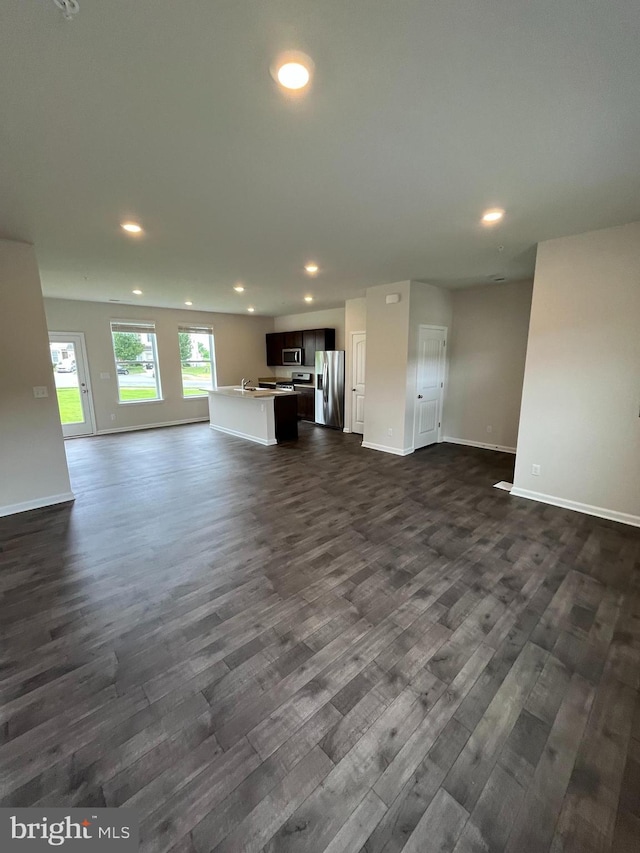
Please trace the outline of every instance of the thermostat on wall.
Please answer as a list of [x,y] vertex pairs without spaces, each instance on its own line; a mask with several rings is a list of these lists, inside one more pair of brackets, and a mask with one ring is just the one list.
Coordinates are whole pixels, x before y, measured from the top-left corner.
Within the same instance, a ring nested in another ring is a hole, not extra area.
[[396,293],[392,293],[394,294],[390,294],[386,295],[386,304],[394,304],[399,303],[400,299],[400,294]]

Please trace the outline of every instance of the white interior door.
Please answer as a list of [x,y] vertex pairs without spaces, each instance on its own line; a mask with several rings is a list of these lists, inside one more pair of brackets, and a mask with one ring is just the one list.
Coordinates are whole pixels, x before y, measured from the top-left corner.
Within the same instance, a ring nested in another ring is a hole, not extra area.
[[445,373],[447,329],[443,327],[421,326],[419,327],[418,342],[415,412],[414,425],[414,445],[416,449],[430,445],[439,441]]
[[64,437],[75,437],[94,433],[94,421],[84,342],[84,336],[80,333],[49,333],[50,350],[62,429]]
[[353,433],[363,434],[364,430],[365,373],[366,333],[352,333],[352,396],[351,419],[351,429]]

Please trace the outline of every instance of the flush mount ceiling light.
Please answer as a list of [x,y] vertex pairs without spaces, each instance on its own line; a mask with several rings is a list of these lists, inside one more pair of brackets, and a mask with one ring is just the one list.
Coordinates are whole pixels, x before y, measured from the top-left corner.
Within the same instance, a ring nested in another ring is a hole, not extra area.
[[490,225],[496,224],[502,220],[505,214],[505,211],[501,209],[491,209],[486,211],[482,216],[481,220],[483,224]]
[[319,267],[318,266],[315,262],[308,262],[305,266],[304,268],[307,273],[311,275],[315,275],[318,271]]
[[143,294],[142,290],[138,289],[134,289],[133,291],[132,289],[132,293],[136,295],[141,295]]
[[255,311],[254,307],[249,307],[247,308],[248,312],[253,313]]
[[138,234],[142,233],[142,228],[137,222],[128,221],[121,223],[121,228],[128,233],[133,234]]
[[312,296],[309,295],[304,297],[305,302],[309,303],[313,301],[313,296]]
[[272,77],[279,85],[288,90],[298,92],[306,88],[310,82],[313,74],[314,64],[310,57],[300,51],[289,51],[280,55],[271,66],[270,71]]
[[244,292],[245,287],[239,284],[238,284],[233,287],[233,288],[236,292],[240,293]]
[[193,304],[192,301],[185,301],[184,305],[191,306]]

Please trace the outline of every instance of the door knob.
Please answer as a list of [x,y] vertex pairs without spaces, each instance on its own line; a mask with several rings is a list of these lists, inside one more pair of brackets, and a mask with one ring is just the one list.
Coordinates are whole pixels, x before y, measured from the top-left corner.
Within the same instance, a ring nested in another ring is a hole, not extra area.
[[419,394],[418,397],[418,399],[423,399],[423,395]]

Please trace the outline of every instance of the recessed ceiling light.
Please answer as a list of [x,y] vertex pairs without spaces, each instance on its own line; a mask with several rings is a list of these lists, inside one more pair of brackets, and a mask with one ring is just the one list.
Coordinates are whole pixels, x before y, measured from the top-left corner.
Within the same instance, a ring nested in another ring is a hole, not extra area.
[[238,284],[233,287],[234,291],[238,292],[239,293],[243,292],[245,288],[242,285]]
[[483,215],[481,221],[485,224],[494,224],[498,222],[504,218],[505,211],[501,209],[492,209],[486,211]]
[[143,229],[138,223],[132,222],[121,222],[121,228],[127,232],[133,234],[137,234],[141,233]]
[[275,81],[288,90],[299,91],[303,89],[310,83],[314,68],[314,64],[310,57],[299,51],[287,51],[278,56],[270,68],[271,75]]
[[310,77],[308,69],[300,63],[290,62],[284,64],[278,69],[277,76],[280,84],[289,89],[297,90],[305,87],[309,81]]
[[192,301],[185,301],[185,305],[190,306],[193,304]]
[[143,292],[139,289],[134,289],[132,292],[133,294],[138,295],[142,295]]
[[306,272],[312,275],[317,273],[319,268],[317,264],[314,262],[310,262],[306,264],[304,268]]
[[252,307],[249,307],[247,308],[248,312],[252,313],[256,310]]
[[308,295],[310,296],[304,296],[304,300],[309,303],[313,301],[313,296]]

